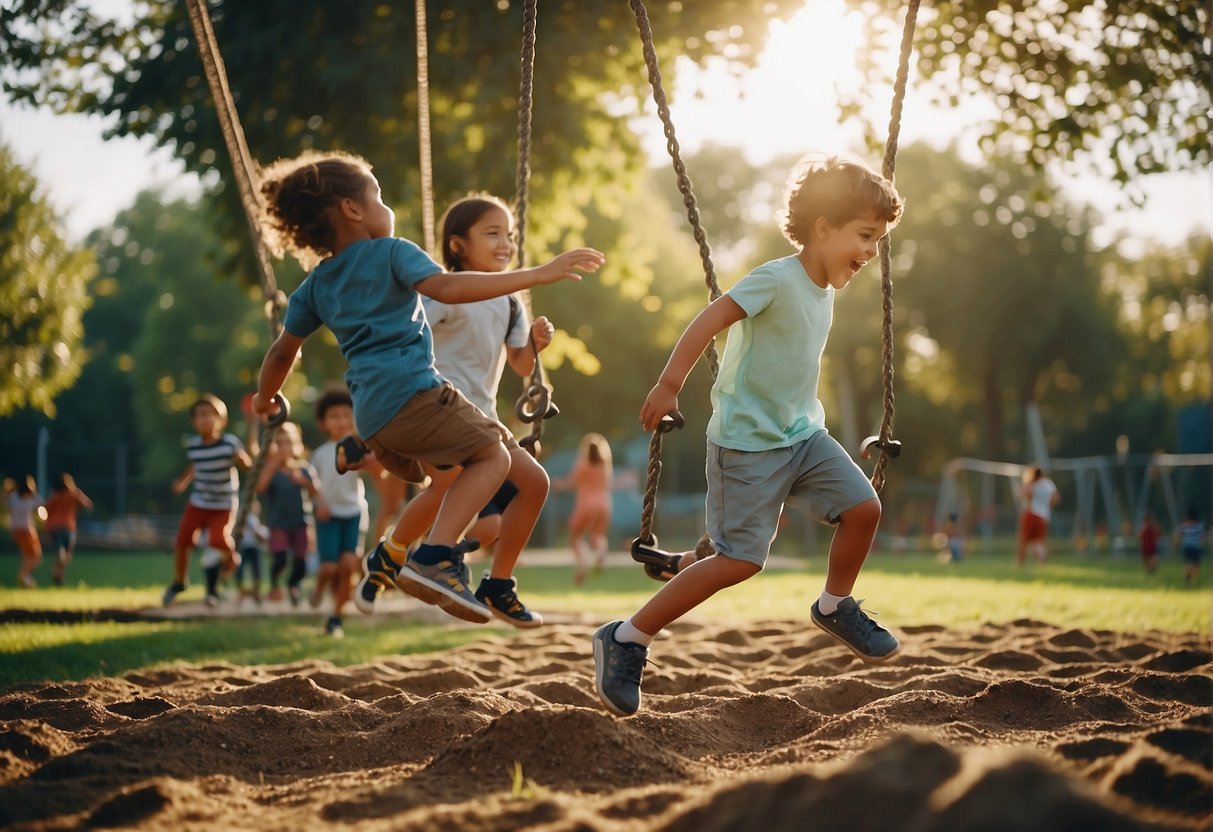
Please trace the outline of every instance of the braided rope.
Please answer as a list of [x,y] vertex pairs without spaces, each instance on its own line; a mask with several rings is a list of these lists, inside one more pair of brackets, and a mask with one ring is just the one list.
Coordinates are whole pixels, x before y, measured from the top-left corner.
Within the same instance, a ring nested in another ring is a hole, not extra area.
[[[698,246],[710,300],[715,301],[721,294],[707,238],[702,225],[693,188],[682,157],[662,80],[651,27],[643,0],[629,0],[642,40],[643,52],[655,104],[662,122],[667,151],[671,157],[679,191],[682,195],[687,217],[692,227],[694,238]],[[653,523],[657,491],[661,469],[661,430],[655,430],[650,442],[649,461],[641,518],[640,540],[647,545],[654,544]],[[705,350],[713,380],[718,376],[719,361],[714,338]]]
[[[271,337],[275,338],[282,332],[281,309],[284,304],[270,261],[270,256],[262,235],[259,204],[256,193],[257,168],[252,159],[231,91],[205,0],[186,0],[188,15],[233,171],[254,249]],[[252,499],[256,476],[249,474],[241,491],[239,507],[232,535],[237,544],[243,532]],[[262,425],[259,437],[260,445],[252,470],[259,473],[264,466],[274,428]]]
[[[891,235],[886,235],[879,243],[882,295],[882,366],[883,414],[879,432],[880,450],[871,478],[872,485],[878,493],[883,489],[889,458],[886,448],[892,436],[894,416],[894,353],[892,280],[891,273]],[[907,85],[913,37],[920,0],[909,0],[900,47],[899,59],[882,170],[883,177],[892,182],[894,178],[902,112]]]
[[428,60],[428,44],[426,10],[426,0],[415,0],[415,11],[418,107],[419,172],[420,176],[423,237],[426,251],[432,253],[436,250],[430,111]]
[[[525,0],[523,8],[523,32],[519,102],[518,145],[515,206],[518,268],[524,268],[526,264],[525,248],[529,201],[530,159],[531,155],[534,77],[534,64],[536,52],[537,0]],[[525,403],[530,403],[535,414],[530,421],[531,433],[521,444],[537,454],[536,447],[542,436],[550,395],[538,349],[532,336],[528,341],[534,360],[531,374],[518,401],[518,412],[526,410]],[[530,290],[524,290],[521,295],[529,320],[534,319]]]

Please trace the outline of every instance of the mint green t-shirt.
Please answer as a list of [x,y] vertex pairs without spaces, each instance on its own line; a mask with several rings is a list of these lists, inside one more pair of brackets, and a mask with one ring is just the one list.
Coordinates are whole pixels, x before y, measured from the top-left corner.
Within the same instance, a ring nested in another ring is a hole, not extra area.
[[825,428],[823,408],[818,397],[821,358],[832,321],[834,289],[814,284],[795,255],[764,263],[743,278],[726,294],[746,312],[746,317],[730,327],[718,377],[711,391],[713,411],[707,430],[708,439],[721,447],[745,451],[761,451],[790,446]]

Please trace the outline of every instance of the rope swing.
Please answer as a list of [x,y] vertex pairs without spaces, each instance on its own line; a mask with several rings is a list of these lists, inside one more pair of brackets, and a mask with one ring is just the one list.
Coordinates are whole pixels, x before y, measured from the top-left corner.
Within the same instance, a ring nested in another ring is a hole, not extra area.
[[[261,230],[259,205],[255,185],[257,167],[251,157],[230,87],[205,0],[186,0],[188,15],[232,167],[258,265],[265,310],[271,337],[276,339],[282,330],[281,312],[286,300],[278,288]],[[278,395],[279,410],[260,428],[258,453],[242,488],[233,533],[235,541],[240,541],[250,508],[257,479],[264,468],[273,431],[289,417],[289,405],[286,399]]]
[[[640,35],[650,83],[680,191],[700,254],[711,302],[721,294],[691,183],[682,158],[660,73],[651,26],[643,0],[629,0]],[[899,455],[902,443],[892,438],[894,407],[893,376],[894,372],[893,317],[890,241],[887,235],[879,243],[882,292],[882,357],[883,413],[879,435],[866,438],[860,449],[863,458],[868,458],[871,447],[881,451],[870,480],[878,492],[883,489],[888,460]],[[633,558],[643,564],[648,575],[659,580],[668,580],[676,573],[680,556],[660,550],[653,530],[657,491],[662,466],[661,458],[662,434],[685,425],[682,413],[675,411],[662,420],[650,439],[648,466],[639,533],[631,548]],[[883,167],[883,177],[893,182],[897,147],[919,0],[910,0],[904,25]],[[705,351],[714,382],[720,369],[714,338]],[[705,535],[696,546],[696,556],[701,558],[711,554],[711,546]]]
[[[519,103],[518,142],[518,158],[516,174],[515,221],[517,237],[517,268],[524,268],[526,264],[525,247],[529,198],[530,160],[532,141],[532,129],[534,66],[536,50],[537,0],[525,0],[523,8],[523,30]],[[534,339],[530,337],[529,343],[534,359],[531,375],[516,403],[515,415],[522,423],[531,425],[531,433],[518,442],[533,455],[538,456],[544,421],[558,415],[559,409],[551,399],[551,393]],[[530,291],[525,289],[521,294],[529,319],[533,320]]]

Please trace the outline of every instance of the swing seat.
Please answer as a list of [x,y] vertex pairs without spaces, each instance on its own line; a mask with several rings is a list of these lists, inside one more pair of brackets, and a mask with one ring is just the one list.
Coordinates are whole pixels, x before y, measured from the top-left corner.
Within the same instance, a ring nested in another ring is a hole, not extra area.
[[[670,581],[679,571],[679,564],[683,556],[683,553],[671,553],[659,548],[655,538],[649,543],[644,542],[640,537],[632,541],[631,553],[634,560],[644,564],[646,574],[653,579],[661,581]],[[706,534],[697,542],[694,552],[696,562],[715,555],[715,550]]]
[[334,463],[338,474],[346,474],[349,470],[349,465],[357,463],[365,457],[370,449],[355,435],[350,435],[345,437],[337,443]]
[[653,579],[661,581],[670,581],[678,571],[678,565],[682,554],[671,553],[659,548],[655,536],[649,543],[640,538],[634,539],[631,546],[631,554],[633,559],[639,563],[643,564],[646,574]]
[[891,459],[899,457],[903,446],[899,440],[891,439],[884,441],[877,435],[867,437],[861,444],[860,449],[861,458],[865,459],[869,459],[873,448],[885,451]]

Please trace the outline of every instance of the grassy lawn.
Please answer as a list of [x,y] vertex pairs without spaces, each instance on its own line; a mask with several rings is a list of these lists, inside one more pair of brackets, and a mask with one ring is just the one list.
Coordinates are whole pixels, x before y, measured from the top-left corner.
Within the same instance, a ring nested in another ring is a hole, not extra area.
[[[1136,558],[1088,557],[1061,552],[1044,566],[1016,570],[1008,555],[976,555],[958,565],[941,565],[932,554],[874,554],[866,565],[855,591],[891,626],[934,624],[960,628],[1030,618],[1062,626],[1130,631],[1151,629],[1209,633],[1211,598],[1206,574],[1200,587],[1185,587],[1178,562],[1166,559],[1155,576],[1144,576]],[[183,661],[197,663],[275,664],[324,658],[342,666],[386,656],[443,650],[490,634],[509,635],[508,629],[407,622],[397,617],[367,617],[350,608],[346,621],[346,639],[337,642],[320,635],[322,613],[258,618],[134,622],[20,623],[0,623],[0,687],[20,682],[60,681],[121,673]],[[0,610],[78,611],[156,607],[170,568],[170,555],[150,553],[81,553],[70,568],[71,587],[25,590],[15,588],[16,555],[0,556]],[[581,615],[593,621],[627,616],[659,587],[636,567],[611,567],[579,588],[571,586],[571,567],[531,566],[518,570],[523,597],[531,607],[545,612]],[[697,618],[740,622],[768,619],[807,619],[807,607],[822,587],[824,560],[816,557],[789,568],[769,569],[751,581],[721,593],[691,615]],[[198,575],[186,599],[200,595]],[[38,576],[45,581],[46,565]]]

